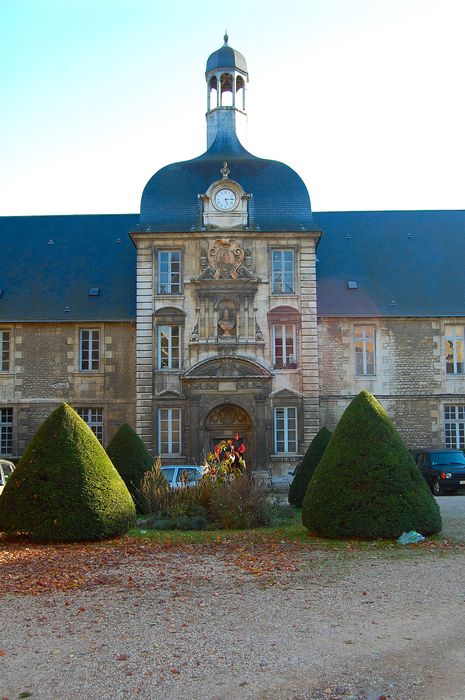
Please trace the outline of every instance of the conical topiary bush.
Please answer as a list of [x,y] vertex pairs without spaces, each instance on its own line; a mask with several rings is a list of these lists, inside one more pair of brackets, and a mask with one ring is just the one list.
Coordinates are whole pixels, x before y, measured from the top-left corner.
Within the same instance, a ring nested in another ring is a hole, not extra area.
[[0,498],[0,530],[8,534],[25,534],[38,541],[70,541],[103,539],[123,534],[134,523],[135,513],[134,503],[124,483],[92,431],[70,406],[63,404],[52,413],[37,431],[8,482]]
[[327,427],[322,427],[311,442],[297,470],[289,489],[288,499],[290,504],[301,508],[308,485],[313,474],[324,453],[332,435],[332,433]]
[[308,487],[303,503],[302,520],[305,527],[326,537],[341,537],[350,536],[366,538],[397,537],[403,532],[414,530],[424,535],[440,531],[442,526],[439,509],[431,494],[412,457],[382,406],[369,392],[362,391],[349,405],[340,420]]
[[142,502],[140,489],[140,485],[145,473],[151,470],[155,461],[138,435],[126,422],[118,430],[108,445],[107,449],[107,453],[125,483],[139,510],[142,508]]

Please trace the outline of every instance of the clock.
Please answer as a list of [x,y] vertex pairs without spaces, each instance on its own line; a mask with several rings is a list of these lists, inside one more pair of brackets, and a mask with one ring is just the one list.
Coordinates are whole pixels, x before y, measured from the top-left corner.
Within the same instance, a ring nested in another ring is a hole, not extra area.
[[230,210],[235,207],[236,199],[235,193],[232,190],[223,188],[217,191],[214,197],[214,202],[217,208],[224,211]]

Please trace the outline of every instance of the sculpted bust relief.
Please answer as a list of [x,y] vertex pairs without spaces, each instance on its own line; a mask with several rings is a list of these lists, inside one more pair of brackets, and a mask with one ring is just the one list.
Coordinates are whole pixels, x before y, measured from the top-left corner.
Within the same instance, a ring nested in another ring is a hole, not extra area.
[[233,315],[227,306],[223,311],[219,321],[218,326],[221,331],[223,336],[233,336],[236,323],[235,319]]

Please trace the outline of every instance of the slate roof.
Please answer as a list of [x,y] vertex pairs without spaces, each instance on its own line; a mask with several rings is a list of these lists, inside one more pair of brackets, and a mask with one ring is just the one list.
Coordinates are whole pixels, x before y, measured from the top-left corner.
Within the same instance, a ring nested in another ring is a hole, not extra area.
[[[136,257],[134,247],[127,232],[137,224],[138,215],[71,215],[64,216],[0,217],[0,291],[0,321],[121,321],[135,318],[136,289],[135,278]],[[99,296],[89,297],[89,288],[100,287]]]
[[207,60],[206,69],[206,73],[217,70],[229,69],[233,70],[237,69],[247,74],[247,65],[244,56],[238,51],[227,45],[227,36],[225,36],[225,43],[222,47],[211,54]]
[[140,230],[144,230],[149,226],[155,231],[187,232],[191,230],[201,230],[202,222],[199,207],[199,194],[204,194],[212,183],[221,178],[220,170],[226,160],[230,171],[230,178],[240,183],[246,193],[253,193],[249,206],[249,226],[250,230],[289,231],[314,230],[310,201],[306,186],[296,172],[281,162],[259,158],[247,152],[232,129],[221,131],[209,149],[202,155],[191,160],[171,164],[161,169],[149,180],[142,194],[140,222]]
[[[465,211],[399,211],[395,212],[330,212],[314,214],[314,224],[324,230],[317,253],[318,311],[320,316],[358,317],[377,316],[417,317],[428,316],[465,316]],[[135,215],[98,215],[11,217],[0,217],[0,321],[135,321],[135,249],[127,233],[136,229],[139,216]],[[90,287],[100,287],[100,296],[88,297]],[[358,289],[348,289],[347,281],[357,282]]]
[[[314,214],[315,221],[324,231],[318,250],[317,276],[318,312],[319,316],[387,316],[410,317],[443,316],[465,316],[465,210],[446,211],[330,212]],[[357,282],[358,289],[348,289],[347,281]]]

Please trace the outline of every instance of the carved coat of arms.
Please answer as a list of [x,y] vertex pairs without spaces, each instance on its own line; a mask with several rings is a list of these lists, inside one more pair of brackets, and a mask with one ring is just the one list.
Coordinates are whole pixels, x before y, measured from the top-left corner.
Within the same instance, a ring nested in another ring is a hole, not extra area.
[[217,239],[208,252],[208,257],[209,263],[213,271],[213,279],[238,279],[238,269],[244,261],[244,253],[239,244],[235,239]]

